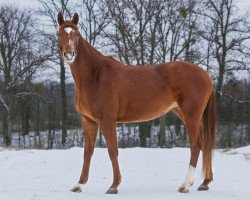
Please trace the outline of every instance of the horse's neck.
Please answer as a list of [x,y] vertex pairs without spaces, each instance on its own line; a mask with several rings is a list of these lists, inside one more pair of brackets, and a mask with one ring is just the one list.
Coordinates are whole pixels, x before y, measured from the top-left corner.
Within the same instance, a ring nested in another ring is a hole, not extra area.
[[102,65],[105,58],[105,56],[104,56],[88,43],[81,37],[79,40],[79,45],[78,54],[76,59],[70,66],[73,77],[77,88],[80,89],[79,87],[83,87],[85,83],[86,84],[90,84],[91,80],[93,80],[93,75],[95,75],[99,70]]

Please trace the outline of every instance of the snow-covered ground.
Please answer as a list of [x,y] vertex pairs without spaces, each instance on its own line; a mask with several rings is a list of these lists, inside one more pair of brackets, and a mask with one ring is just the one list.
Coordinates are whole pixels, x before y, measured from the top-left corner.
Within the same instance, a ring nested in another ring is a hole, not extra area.
[[120,149],[119,157],[123,179],[117,195],[106,195],[105,193],[112,181],[112,174],[111,165],[106,149],[96,148],[91,167],[90,176],[88,184],[84,188],[83,193],[74,193],[69,191],[78,180],[82,163],[83,149],[79,148],[74,148],[67,150],[12,150],[0,149],[0,200],[46,200],[50,199],[57,200],[88,200],[99,199],[104,200],[108,199],[123,200],[135,200],[188,199],[217,200],[221,199],[226,200],[236,199],[243,200],[249,199],[250,195],[250,146],[228,151],[218,150],[214,151],[214,181],[210,185],[210,190],[206,192],[201,192],[195,191],[202,181],[201,170],[201,163],[199,162],[194,185],[188,194],[181,194],[177,192],[178,187],[184,180],[188,167],[189,153],[189,149],[184,148],[162,149],[146,149],[140,148]]

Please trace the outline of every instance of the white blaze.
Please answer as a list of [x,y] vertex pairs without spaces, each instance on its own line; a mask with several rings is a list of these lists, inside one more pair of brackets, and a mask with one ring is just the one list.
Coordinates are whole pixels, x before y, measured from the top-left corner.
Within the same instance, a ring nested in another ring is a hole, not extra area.
[[[68,27],[64,29],[66,33],[67,31],[68,35],[74,30],[70,27]],[[72,45],[72,42],[70,38],[69,41],[69,45]]]
[[73,29],[70,27],[68,27],[64,29],[69,35],[71,33]]

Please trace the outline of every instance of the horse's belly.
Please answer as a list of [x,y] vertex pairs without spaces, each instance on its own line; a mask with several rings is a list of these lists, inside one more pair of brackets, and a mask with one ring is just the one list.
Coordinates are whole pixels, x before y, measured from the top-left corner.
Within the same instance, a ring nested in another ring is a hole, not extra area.
[[127,110],[128,111],[123,114],[124,115],[118,116],[117,122],[137,122],[148,121],[154,119],[163,115],[168,112],[173,108],[177,106],[177,104],[176,102],[172,102],[170,103],[166,103],[163,105],[157,105],[135,109]]

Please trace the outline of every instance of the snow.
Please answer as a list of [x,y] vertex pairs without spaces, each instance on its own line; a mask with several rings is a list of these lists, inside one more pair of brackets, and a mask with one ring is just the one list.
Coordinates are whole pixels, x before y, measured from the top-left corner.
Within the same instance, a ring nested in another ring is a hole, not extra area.
[[210,185],[210,190],[206,192],[198,192],[196,190],[202,181],[200,160],[196,172],[194,186],[190,190],[188,194],[181,194],[176,191],[184,179],[188,169],[189,149],[185,148],[161,149],[145,149],[141,148],[119,149],[119,158],[123,179],[117,195],[106,195],[105,193],[112,181],[112,172],[111,165],[106,149],[96,148],[91,165],[89,181],[83,188],[83,193],[78,194],[69,191],[77,182],[79,177],[82,164],[83,149],[74,147],[68,150],[9,150],[2,148],[0,150],[0,199],[17,200],[43,200],[48,199],[59,200],[81,200],[79,199],[96,200],[100,199],[105,200],[115,199],[118,200],[129,200],[133,199],[142,200],[152,199],[156,200],[165,199],[201,199],[206,200],[217,199],[240,199],[242,200],[249,199],[250,193],[249,187],[250,185],[250,160],[247,156],[250,152],[250,146],[232,150],[216,150],[214,153],[214,181]]

